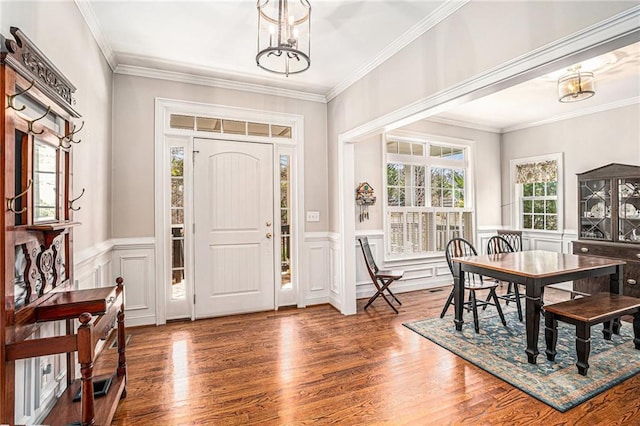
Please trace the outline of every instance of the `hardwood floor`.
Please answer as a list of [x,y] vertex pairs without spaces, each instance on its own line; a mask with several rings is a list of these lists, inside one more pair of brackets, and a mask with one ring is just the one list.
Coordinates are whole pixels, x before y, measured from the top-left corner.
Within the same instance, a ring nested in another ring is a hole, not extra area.
[[[420,291],[398,295],[403,303],[397,315],[380,299],[364,312],[365,299],[358,301],[358,315],[344,316],[327,304],[303,309],[288,308],[276,311],[128,329],[132,336],[127,349],[128,373],[127,397],[120,402],[112,425],[260,424],[268,425],[321,423],[417,425],[436,424],[572,424],[640,424],[640,374],[564,414],[555,410],[404,327],[403,322],[439,315],[449,291],[448,287],[438,291]],[[544,298],[563,298],[558,291],[548,290]]]

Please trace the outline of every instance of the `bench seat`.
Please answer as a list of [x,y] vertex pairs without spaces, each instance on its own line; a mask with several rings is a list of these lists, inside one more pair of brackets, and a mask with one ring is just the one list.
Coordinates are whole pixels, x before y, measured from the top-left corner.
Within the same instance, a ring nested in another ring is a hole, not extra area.
[[620,323],[620,317],[624,315],[634,315],[633,326],[635,348],[640,350],[640,298],[636,298],[612,293],[599,293],[592,295],[559,303],[544,306],[545,316],[545,331],[546,353],[548,360],[554,361],[556,353],[557,331],[557,321],[562,321],[576,326],[576,348],[578,360],[576,364],[579,374],[586,375],[589,367],[588,360],[590,349],[590,332],[591,326],[600,323],[604,323],[603,334],[605,339],[610,341],[612,333],[619,333]]

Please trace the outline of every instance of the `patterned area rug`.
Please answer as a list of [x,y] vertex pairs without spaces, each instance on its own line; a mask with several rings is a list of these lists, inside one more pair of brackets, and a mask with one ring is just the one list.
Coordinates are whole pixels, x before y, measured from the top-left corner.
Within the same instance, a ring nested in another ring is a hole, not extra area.
[[519,322],[515,313],[505,313],[507,327],[503,326],[497,315],[480,318],[480,334],[474,332],[471,315],[465,315],[466,320],[460,333],[455,330],[452,314],[442,318],[431,318],[403,324],[408,328],[545,403],[563,413],[640,372],[640,351],[634,348],[632,325],[623,321],[620,335],[613,335],[611,342],[602,338],[602,324],[592,327],[588,376],[582,376],[577,373],[575,349],[575,326],[559,323],[558,332],[557,354],[554,362],[548,361],[544,352],[546,346],[544,342],[544,318],[541,318],[541,328],[538,347],[540,352],[536,365],[529,364],[525,353],[526,335],[524,323]]

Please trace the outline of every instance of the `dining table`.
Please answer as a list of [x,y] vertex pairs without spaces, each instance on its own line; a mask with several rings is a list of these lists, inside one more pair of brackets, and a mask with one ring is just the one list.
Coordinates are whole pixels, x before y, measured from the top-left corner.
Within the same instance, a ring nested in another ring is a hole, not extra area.
[[[587,278],[608,275],[611,293],[622,294],[623,288],[623,270],[625,262],[621,260],[540,250],[460,257],[453,258],[455,325],[457,331],[461,331],[464,323],[463,310],[465,275],[473,273],[503,281],[524,285],[526,292],[525,300],[526,354],[529,363],[535,364],[538,352],[538,344],[543,286]],[[620,325],[619,320],[614,323],[613,333],[618,333]]]

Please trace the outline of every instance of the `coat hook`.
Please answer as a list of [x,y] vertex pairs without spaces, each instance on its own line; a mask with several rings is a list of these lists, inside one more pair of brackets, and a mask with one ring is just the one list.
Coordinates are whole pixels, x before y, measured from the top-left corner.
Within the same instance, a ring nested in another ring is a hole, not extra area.
[[23,207],[19,212],[15,208],[15,202],[20,198],[26,194],[28,192],[32,185],[32,181],[33,180],[29,179],[27,187],[24,191],[14,197],[8,198],[7,201],[7,206],[8,210],[16,214],[20,214],[24,213],[27,209],[27,206]]
[[7,109],[10,108],[15,110],[16,111],[21,111],[25,109],[27,105],[24,105],[19,109],[15,107],[14,102],[15,98],[29,91],[34,85],[36,80],[32,80],[30,84],[27,88],[12,95],[7,95]]
[[[76,131],[76,126],[77,125],[73,124],[71,132],[60,138],[59,136],[59,142],[60,140],[59,146],[65,149],[67,149],[71,147],[71,143],[73,143],[77,144],[81,142],[81,139],[80,139],[76,141],[73,139],[74,135],[80,131],[84,126],[85,122],[83,121],[82,121],[81,125]],[[65,141],[69,142],[65,144]]]
[[77,198],[70,200],[69,201],[69,209],[73,211],[77,211],[81,209],[81,207],[76,207],[78,208],[73,207],[73,203],[78,200],[83,196],[85,192],[85,188],[83,188],[81,193]]
[[44,133],[44,129],[43,129],[39,132],[35,132],[33,129],[33,124],[38,121],[46,117],[49,113],[51,109],[51,106],[48,106],[46,111],[45,112],[42,116],[30,121],[28,121],[28,132],[37,135]]

